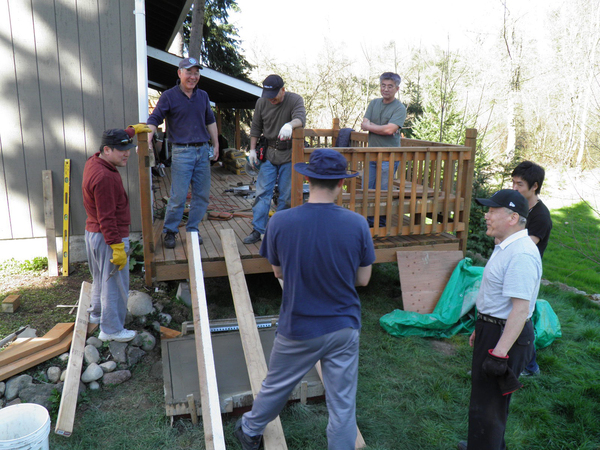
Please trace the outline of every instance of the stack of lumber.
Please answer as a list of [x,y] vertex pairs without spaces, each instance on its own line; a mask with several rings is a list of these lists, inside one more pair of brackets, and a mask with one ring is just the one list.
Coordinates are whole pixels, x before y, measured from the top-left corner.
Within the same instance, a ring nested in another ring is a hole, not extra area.
[[16,340],[0,353],[0,381],[7,379],[28,369],[68,351],[71,344],[72,336],[74,327],[74,323],[59,323],[52,328],[47,334],[39,338],[21,338]]
[[226,169],[233,173],[238,175],[245,174],[246,155],[244,151],[242,151],[235,149],[225,149],[223,156],[223,164]]

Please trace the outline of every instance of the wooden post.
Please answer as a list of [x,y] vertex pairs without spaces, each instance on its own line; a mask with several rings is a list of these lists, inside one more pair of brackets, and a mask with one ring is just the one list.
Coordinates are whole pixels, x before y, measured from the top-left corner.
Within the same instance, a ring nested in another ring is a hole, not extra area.
[[333,118],[332,123],[332,147],[336,147],[336,143],[339,133],[340,127],[339,122],[339,118]]
[[56,241],[56,233],[54,215],[53,190],[52,177],[52,171],[48,170],[44,170],[42,173],[43,188],[44,210],[44,214],[47,242],[48,264],[49,276],[58,276],[58,267]]
[[236,108],[235,113],[235,146],[236,150],[241,150],[241,136],[240,119],[241,121],[240,114],[240,110]]
[[80,380],[83,363],[84,350],[88,327],[88,318],[89,314],[87,310],[91,304],[92,284],[83,281],[80,295],[75,328],[73,334],[67,368],[66,376],[63,388],[55,430],[55,433],[67,437],[72,434]]
[[464,207],[459,215],[458,222],[465,224],[465,230],[457,232],[457,236],[460,240],[459,248],[463,251],[463,255],[466,255],[468,234],[469,227],[470,211],[472,197],[474,169],[477,143],[477,129],[470,128],[466,130],[465,144],[464,145],[471,148],[470,157],[466,162],[463,172],[463,178],[462,182],[464,191]]
[[[260,390],[262,382],[267,374],[267,365],[259,335],[238,249],[233,230],[229,228],[220,230],[221,240],[227,268],[240,334],[253,395],[256,396]],[[266,450],[287,450],[285,439],[279,415],[265,428],[263,435],[264,446]]]
[[[203,274],[202,270],[200,250],[198,239],[198,232],[188,232],[186,236],[190,271],[190,286],[196,348],[196,355],[198,368],[201,403],[206,450],[225,450],[225,443],[217,385],[217,381],[210,329]],[[188,398],[190,413],[194,422],[195,406],[192,394],[192,401]]]
[[293,167],[295,163],[304,162],[304,128],[299,127],[293,130],[292,145],[292,154],[291,195],[291,207],[293,207],[301,205],[303,201],[303,183],[304,179],[302,175],[294,170]]
[[142,220],[142,229],[144,258],[145,278],[145,284],[150,287],[153,283],[154,271],[154,263],[153,261],[155,249],[152,223],[153,219],[153,214],[151,196],[151,192],[150,163],[148,155],[148,142],[146,133],[141,133],[137,135],[138,143],[138,162],[139,180],[140,200]]

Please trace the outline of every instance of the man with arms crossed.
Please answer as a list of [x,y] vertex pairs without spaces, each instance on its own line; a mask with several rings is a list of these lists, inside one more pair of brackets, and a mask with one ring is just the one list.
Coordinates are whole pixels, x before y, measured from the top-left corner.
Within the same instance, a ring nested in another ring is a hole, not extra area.
[[505,189],[497,192],[489,199],[475,199],[479,204],[490,207],[486,215],[487,235],[496,239],[497,244],[485,268],[476,303],[478,314],[475,330],[468,341],[473,348],[471,381],[472,385],[469,412],[468,442],[461,441],[457,447],[462,450],[484,450],[502,450],[506,448],[504,437],[511,394],[522,386],[516,379],[533,355],[534,333],[531,321],[539,289],[542,271],[540,255],[535,245],[528,235],[525,225],[529,210],[527,201],[517,190]]
[[345,178],[357,176],[347,170],[347,161],[343,155],[333,149],[317,149],[312,154],[308,165],[304,163],[295,164],[294,169],[309,178],[309,201],[303,205],[277,213],[270,219],[260,252],[272,265],[275,276],[284,281],[283,296],[277,333],[271,355],[268,373],[250,411],[237,422],[235,434],[245,450],[258,450],[265,426],[279,415],[293,389],[307,372],[320,360],[322,368],[329,418],[327,433],[329,450],[354,450],[357,433],[355,413],[360,329],[361,325],[361,305],[355,286],[367,286],[371,275],[371,266],[375,259],[373,243],[367,223],[361,216],[333,203],[341,190]]
[[[390,72],[385,72],[380,77],[380,86],[382,98],[375,99],[370,102],[361,125],[362,131],[369,131],[368,142],[370,147],[401,147],[401,141],[400,130],[404,123],[407,114],[406,107],[396,97],[401,80],[398,74]],[[382,162],[381,173],[381,190],[388,190],[389,162]],[[377,164],[374,160],[369,165],[369,189],[376,189]],[[386,227],[386,216],[380,216],[380,226]],[[369,216],[368,221],[371,227],[374,223],[374,218]],[[400,163],[396,161],[394,165],[394,173]]]

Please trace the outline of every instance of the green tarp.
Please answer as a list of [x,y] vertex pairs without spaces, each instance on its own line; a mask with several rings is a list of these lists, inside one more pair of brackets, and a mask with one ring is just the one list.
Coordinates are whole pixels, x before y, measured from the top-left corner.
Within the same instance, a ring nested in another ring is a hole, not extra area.
[[[475,303],[483,274],[484,267],[473,267],[471,258],[465,258],[459,262],[446,286],[432,314],[420,314],[415,312],[396,310],[380,318],[380,324],[384,330],[394,336],[413,336],[443,338],[448,338],[458,333],[469,334],[473,332],[475,324]],[[549,303],[545,300],[538,298],[532,319],[535,331],[535,343],[537,350],[546,347],[557,338],[562,337],[560,322]]]
[[473,267],[471,258],[465,258],[458,263],[451,276],[432,314],[422,314],[400,310],[395,310],[380,318],[380,325],[389,333],[395,336],[413,336],[447,338],[459,333],[469,334],[474,330],[475,316],[468,314],[473,309],[483,274],[484,267]]

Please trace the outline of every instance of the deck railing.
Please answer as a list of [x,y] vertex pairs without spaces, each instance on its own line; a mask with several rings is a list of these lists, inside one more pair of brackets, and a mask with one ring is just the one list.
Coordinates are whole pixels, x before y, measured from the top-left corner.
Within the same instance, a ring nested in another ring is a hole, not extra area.
[[[467,128],[464,146],[402,138],[400,148],[368,148],[367,133],[351,132],[350,147],[335,148],[347,158],[349,169],[359,171],[361,176],[347,180],[342,194],[337,198],[337,203],[366,217],[372,215],[374,223],[371,232],[374,238],[395,236],[434,235],[444,233],[455,234],[460,241],[460,248],[465,252],[471,200],[477,130]],[[334,147],[340,130],[335,119],[332,129],[295,129],[293,136],[293,163],[302,161],[307,162],[315,148]],[[392,169],[397,164],[397,171],[389,170],[388,183],[393,188],[385,190],[381,188],[381,177],[377,175],[374,188],[369,190],[369,165],[372,161],[377,166],[375,174],[379,174],[383,163],[387,162]],[[303,203],[303,176],[294,171],[292,178],[292,207]],[[386,226],[379,226],[381,216],[387,216]]]

